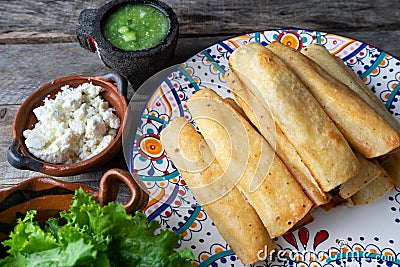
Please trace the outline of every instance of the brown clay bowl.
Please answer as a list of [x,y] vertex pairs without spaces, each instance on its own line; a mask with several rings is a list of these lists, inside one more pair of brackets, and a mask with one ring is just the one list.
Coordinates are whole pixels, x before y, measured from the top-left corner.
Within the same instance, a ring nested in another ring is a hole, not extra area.
[[[19,169],[26,169],[43,173],[54,176],[66,176],[79,174],[87,171],[92,170],[110,160],[119,152],[122,146],[122,134],[125,123],[125,115],[128,106],[126,96],[127,84],[126,80],[117,74],[113,73],[102,76],[70,76],[57,79],[50,82],[44,85],[30,95],[24,102],[19,109],[15,117],[12,129],[12,143],[8,150],[8,160],[11,165]],[[90,81],[95,85],[101,86],[105,89],[101,94],[102,98],[110,103],[110,105],[115,108],[116,114],[121,119],[121,124],[117,134],[113,141],[103,151],[89,159],[75,163],[67,164],[54,164],[46,162],[33,156],[27,149],[23,135],[24,130],[33,128],[37,121],[33,111],[37,107],[44,105],[44,100],[49,94],[52,99],[59,92],[62,86],[69,85],[75,88],[79,85]]]
[[[76,189],[81,188],[86,192],[92,194],[94,199],[99,202],[101,206],[115,200],[118,196],[120,184],[123,183],[130,189],[131,197],[124,205],[127,213],[132,213],[138,210],[142,210],[146,207],[149,197],[147,193],[138,184],[129,172],[116,168],[108,171],[103,175],[100,181],[99,192],[91,187],[79,184],[63,181],[48,177],[38,177],[32,178],[13,186],[0,189],[0,242],[8,239],[9,234],[14,228],[17,222],[17,218],[23,218],[28,210],[37,210],[36,218],[42,225],[49,217],[58,217],[60,211],[69,210],[70,204]],[[0,245],[0,258],[6,254],[4,247]]]

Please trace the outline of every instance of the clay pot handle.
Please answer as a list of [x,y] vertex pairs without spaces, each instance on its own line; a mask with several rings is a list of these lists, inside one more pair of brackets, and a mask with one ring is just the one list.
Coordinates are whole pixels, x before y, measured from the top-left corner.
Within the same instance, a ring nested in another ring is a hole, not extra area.
[[127,98],[127,90],[128,84],[126,79],[122,76],[116,73],[110,73],[103,75],[98,77],[98,78],[102,78],[108,81],[110,81],[116,84],[117,90],[120,94],[126,98]]
[[138,184],[129,172],[123,170],[121,169],[116,168],[108,170],[101,179],[100,184],[100,189],[98,195],[98,200],[101,206],[103,206],[112,201],[116,200],[119,191],[120,183],[122,182],[127,185],[131,193],[131,198],[124,206],[127,212],[128,213],[132,213],[138,210],[143,210],[146,206],[148,202],[149,196]]
[[25,155],[20,151],[20,147],[21,145],[18,139],[14,139],[7,152],[7,158],[9,163],[14,167],[18,169],[27,170],[39,171],[43,168],[43,163],[31,157]]

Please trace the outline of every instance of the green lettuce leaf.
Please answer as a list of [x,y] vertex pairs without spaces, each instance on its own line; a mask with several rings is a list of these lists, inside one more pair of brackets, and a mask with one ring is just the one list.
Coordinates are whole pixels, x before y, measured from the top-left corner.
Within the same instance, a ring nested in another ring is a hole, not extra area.
[[102,267],[117,266],[172,266],[176,267],[185,266],[192,266],[190,260],[194,259],[191,249],[185,249],[179,252],[175,251],[179,246],[181,236],[168,230],[162,230],[158,222],[154,221],[148,223],[145,215],[138,211],[134,216],[127,214],[122,204],[111,202],[102,208],[96,201],[92,200],[92,196],[81,189],[76,191],[69,211],[60,212],[60,217],[67,222],[60,227],[59,219],[50,218],[43,229],[34,221],[35,211],[29,211],[23,220],[19,220],[14,230],[10,235],[10,239],[3,242],[4,245],[10,247],[8,257],[0,261],[0,266],[98,266]]

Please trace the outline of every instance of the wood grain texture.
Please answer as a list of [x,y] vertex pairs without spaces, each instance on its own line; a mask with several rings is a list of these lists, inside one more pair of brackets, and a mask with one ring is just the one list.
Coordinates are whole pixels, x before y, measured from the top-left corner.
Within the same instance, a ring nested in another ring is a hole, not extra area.
[[[300,1],[293,0],[285,1],[274,0],[262,1],[246,1],[216,0],[204,1],[164,0],[176,11],[180,24],[180,35],[185,36],[194,36],[227,35],[252,31],[288,27],[306,28],[332,32],[398,31],[400,19],[398,8],[398,1],[394,0],[362,1],[340,1],[322,0]],[[59,42],[64,41],[69,42],[75,40],[75,30],[78,25],[78,18],[81,11],[88,8],[99,8],[109,0],[92,0],[88,1],[70,0],[26,0],[22,1],[14,0],[1,0],[0,5],[0,43],[28,43]]]
[[[21,104],[31,93],[42,85],[54,79],[65,76],[74,75],[100,75],[112,72],[112,70],[105,66],[96,54],[80,47],[76,41],[72,43],[36,44],[28,44],[0,45],[0,86],[0,104]],[[183,62],[196,53],[221,39],[226,37],[221,37],[199,38],[181,38],[178,43],[174,59],[171,63],[171,65]],[[128,95],[128,99],[133,95],[133,91],[129,88]]]
[[6,0],[0,2],[0,23],[1,27],[0,34],[0,43],[45,43],[65,41],[71,41],[75,39],[75,30],[78,24],[78,18],[81,11],[88,8],[98,8],[109,1],[104,0],[99,1],[91,0],[87,1],[71,0],[64,1],[62,0],[49,0],[51,1],[41,0],[37,1],[33,0],[24,0],[23,2],[15,0]]

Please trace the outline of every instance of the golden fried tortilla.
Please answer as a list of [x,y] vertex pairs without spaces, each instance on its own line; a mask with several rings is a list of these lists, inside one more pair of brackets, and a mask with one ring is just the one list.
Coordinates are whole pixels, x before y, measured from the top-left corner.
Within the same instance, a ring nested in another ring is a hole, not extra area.
[[373,162],[367,159],[359,153],[355,153],[359,161],[361,166],[358,173],[348,181],[339,186],[339,194],[343,199],[347,199],[355,194],[369,183],[378,177],[382,173],[382,168],[378,166]]
[[228,179],[215,159],[210,149],[204,141],[203,136],[197,132],[194,127],[183,118],[176,118],[161,132],[161,141],[168,155],[178,169],[180,174],[197,200],[213,221],[222,236],[234,251],[244,265],[252,264],[258,261],[258,253],[266,247],[272,249],[273,244],[263,224],[255,211],[252,207],[244,198],[237,188]]
[[276,157],[274,151],[260,134],[238,113],[218,95],[210,89],[202,89],[188,99],[187,104],[194,121],[199,128],[207,143],[212,148],[218,162],[226,174],[233,182],[237,183],[237,187],[256,211],[272,238],[284,234],[308,213],[313,204],[303,191],[301,187],[294,178],[280,159]]
[[366,102],[383,118],[400,134],[400,123],[390,114],[381,101],[365,84],[358,75],[339,58],[331,54],[327,49],[327,48],[319,44],[311,44],[301,52],[315,62],[334,78],[346,85],[358,95]]
[[395,186],[400,188],[400,151],[396,151],[396,152],[392,154],[386,159],[381,163],[382,166],[394,180],[394,182]]
[[377,200],[383,196],[394,187],[393,180],[387,172],[377,164],[375,165],[382,170],[381,171],[378,176],[364,187],[360,189],[357,193],[352,196],[351,199],[355,205],[366,205],[371,203]]
[[[324,46],[317,44],[311,44],[301,52],[316,62],[328,73],[338,80],[345,84],[356,93],[365,101],[400,134],[400,124],[386,108],[382,102],[364,83],[358,75],[339,58],[330,54],[328,50]],[[382,165],[385,170],[393,177],[396,186],[400,188],[400,150],[396,150],[396,151],[384,159]]]
[[375,158],[386,154],[394,150],[400,146],[400,136],[387,122],[358,95],[347,86],[330,75],[316,63],[298,51],[277,41],[274,41],[266,47],[282,59],[296,74],[307,87],[339,129],[353,148],[361,153],[367,158]]
[[295,149],[272,118],[269,108],[256,97],[254,96],[249,88],[251,85],[242,76],[242,80],[233,70],[228,70],[225,75],[225,79],[240,106],[249,119],[269,143],[271,147],[275,147],[276,152],[302,187],[309,198],[314,202],[315,206],[319,206],[328,203],[330,197],[328,193],[323,192],[305,164],[303,162]]
[[321,189],[326,193],[353,177],[358,171],[359,163],[351,148],[344,137],[314,97],[291,69],[277,56],[259,43],[249,43],[233,51],[229,59],[229,65],[233,72],[250,81],[254,86],[246,86],[261,102],[269,105],[275,123],[296,151],[301,160],[307,167]]

